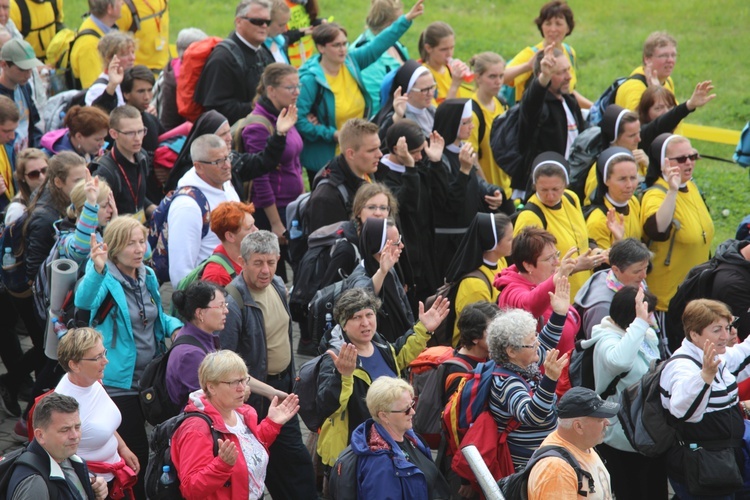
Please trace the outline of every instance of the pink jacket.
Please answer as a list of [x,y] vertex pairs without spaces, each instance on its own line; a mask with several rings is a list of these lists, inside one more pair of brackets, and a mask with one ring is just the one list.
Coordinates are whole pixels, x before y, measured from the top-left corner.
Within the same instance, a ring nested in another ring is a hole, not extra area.
[[[554,292],[553,275],[538,285],[533,284],[520,274],[515,264],[501,271],[493,285],[501,291],[498,304],[501,309],[514,308],[524,309],[537,318],[542,317],[543,321],[539,323],[539,330],[549,319],[552,313],[548,292]],[[560,353],[566,353],[574,347],[576,336],[579,330],[581,322],[578,312],[570,305],[562,335],[557,347]]]
[[[175,432],[172,440],[171,455],[181,483],[180,490],[185,499],[213,500],[224,499],[228,500],[249,497],[248,469],[241,450],[234,466],[230,466],[217,456],[213,456],[213,441],[210,430],[204,420],[197,418],[188,418]],[[280,432],[281,426],[266,418],[258,424],[257,412],[250,406],[244,405],[236,410],[243,418],[249,429],[267,450]],[[238,438],[228,431],[222,417],[206,398],[200,390],[192,394],[184,411],[198,411],[207,415],[212,419],[215,429],[223,434],[223,439],[231,439],[240,451],[241,448]]]

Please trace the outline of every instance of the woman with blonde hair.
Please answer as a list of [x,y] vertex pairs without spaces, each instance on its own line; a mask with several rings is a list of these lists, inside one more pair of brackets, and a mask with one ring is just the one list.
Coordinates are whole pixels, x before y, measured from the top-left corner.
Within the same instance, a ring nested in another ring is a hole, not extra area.
[[123,80],[125,70],[132,68],[135,63],[135,55],[136,45],[132,34],[114,30],[103,36],[99,42],[98,49],[103,65],[102,72],[89,88],[85,96],[85,104],[89,106],[96,105],[109,112],[117,107],[125,104],[120,85]]
[[17,156],[14,175],[18,191],[6,209],[5,218],[5,224],[8,225],[19,218],[26,212],[27,207],[31,200],[33,194],[44,182],[46,177],[48,166],[48,157],[42,150],[34,148],[28,148],[21,151]]

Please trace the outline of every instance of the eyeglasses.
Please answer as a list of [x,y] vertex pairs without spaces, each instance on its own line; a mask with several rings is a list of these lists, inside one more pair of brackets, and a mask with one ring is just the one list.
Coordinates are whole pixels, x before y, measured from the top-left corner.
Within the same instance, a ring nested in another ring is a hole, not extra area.
[[397,246],[401,245],[402,241],[402,239],[403,235],[399,235],[399,236],[398,240],[390,244],[393,246]]
[[138,136],[145,136],[147,133],[147,127],[138,130],[128,131],[122,131],[115,129],[118,133],[131,139]]
[[347,46],[347,42],[338,42],[336,43],[331,43],[327,44],[327,46],[335,49],[339,49],[344,48]]
[[532,349],[536,349],[540,346],[540,342],[537,338],[534,343],[530,345],[521,345],[517,347],[519,348]]
[[538,259],[541,261],[550,263],[556,261],[554,260],[559,260],[561,253],[558,249],[556,252],[548,257]]
[[677,157],[671,157],[667,159],[672,160],[678,162],[676,163],[682,164],[686,163],[689,159],[690,160],[694,162],[700,159],[701,159],[701,155],[697,152],[689,155],[684,155]]
[[33,180],[39,179],[41,175],[46,175],[47,171],[47,167],[43,167],[42,169],[38,170],[30,171],[25,173],[25,176]]
[[107,357],[108,350],[104,348],[104,351],[100,354],[93,358],[81,358],[81,361],[87,361],[100,362]]
[[374,212],[379,211],[386,212],[390,212],[390,207],[386,205],[366,205],[364,208],[370,211]]
[[219,167],[226,163],[230,163],[230,164],[234,161],[236,157],[235,153],[230,153],[229,155],[223,158],[217,160],[211,161],[195,160],[196,162],[205,164]]
[[738,326],[738,322],[739,324],[740,317],[736,316],[733,316],[732,322],[729,325],[730,328],[735,328],[735,330]]
[[405,415],[409,415],[409,413],[413,410],[414,410],[416,404],[416,400],[412,400],[410,404],[406,409],[402,410],[390,410],[389,413],[402,413]]
[[271,22],[272,22],[271,19],[256,18],[252,18],[243,16],[239,16],[241,20],[242,19],[245,20],[255,26],[261,27],[266,26],[270,26]]
[[209,305],[204,308],[219,309],[227,309],[228,307],[227,301],[217,305]]
[[425,88],[421,89],[414,87],[413,86],[410,92],[417,92],[421,93],[426,96],[427,95],[432,94],[435,90],[437,86],[438,85],[432,85],[432,86]]
[[231,381],[220,381],[220,383],[228,385],[231,388],[237,390],[240,386],[245,385],[249,385],[250,380],[250,376]]
[[301,89],[301,86],[299,85],[295,85],[297,86],[285,86],[279,87],[286,90],[291,93],[300,93]]

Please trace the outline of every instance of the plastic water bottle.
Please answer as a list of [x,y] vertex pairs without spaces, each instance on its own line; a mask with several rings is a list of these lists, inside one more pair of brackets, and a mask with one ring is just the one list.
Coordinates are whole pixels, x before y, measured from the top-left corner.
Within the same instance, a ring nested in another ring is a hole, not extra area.
[[325,331],[330,331],[333,327],[333,317],[331,313],[326,313],[325,318]]
[[53,317],[52,322],[53,326],[53,330],[60,340],[68,331],[67,326],[57,317]]
[[170,470],[170,466],[164,465],[162,468],[163,472],[160,477],[159,482],[163,485],[170,485],[175,482],[174,477]]
[[290,239],[297,239],[301,237],[302,237],[302,232],[299,228],[299,224],[298,220],[294,220],[293,219],[291,228],[289,229],[289,233]]
[[16,259],[12,252],[12,249],[9,247],[5,247],[2,262],[2,268],[10,268],[16,264]]

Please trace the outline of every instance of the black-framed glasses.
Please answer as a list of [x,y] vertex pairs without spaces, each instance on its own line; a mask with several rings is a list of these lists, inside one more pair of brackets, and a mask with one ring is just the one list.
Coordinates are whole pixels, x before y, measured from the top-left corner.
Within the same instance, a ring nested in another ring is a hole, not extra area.
[[39,179],[41,175],[46,175],[47,171],[47,167],[44,167],[39,170],[30,171],[25,173],[25,176],[33,180]]
[[416,404],[416,400],[412,400],[410,404],[406,409],[402,410],[390,410],[389,413],[404,413],[402,414],[407,415],[413,410],[414,410]]
[[437,84],[433,84],[432,86],[421,89],[414,87],[412,87],[411,92],[417,92],[421,93],[426,96],[431,94],[434,93],[435,89],[437,88]]
[[104,351],[100,354],[93,358],[81,358],[81,361],[85,361],[100,362],[107,357],[108,350],[104,348]]
[[249,385],[250,380],[250,376],[239,379],[230,381],[220,381],[220,383],[225,384],[236,390],[238,388],[242,385]]
[[739,316],[734,316],[731,318],[733,318],[730,324],[729,325],[730,328],[738,328],[738,325],[740,318]]
[[230,164],[234,161],[236,157],[235,153],[231,153],[223,158],[213,161],[195,160],[196,162],[205,164],[219,167],[226,163],[230,163]]
[[667,159],[675,161],[680,164],[684,164],[685,163],[689,160],[694,162],[700,159],[701,159],[701,155],[697,152],[689,155],[684,155],[676,157],[670,157]]
[[147,127],[143,127],[142,129],[130,131],[122,131],[115,129],[118,133],[124,136],[131,138],[131,139],[136,137],[137,136],[144,136],[146,135],[148,130]]
[[271,22],[272,22],[271,19],[259,18],[254,18],[243,16],[238,16],[242,19],[254,25],[259,27],[266,26],[270,26]]

